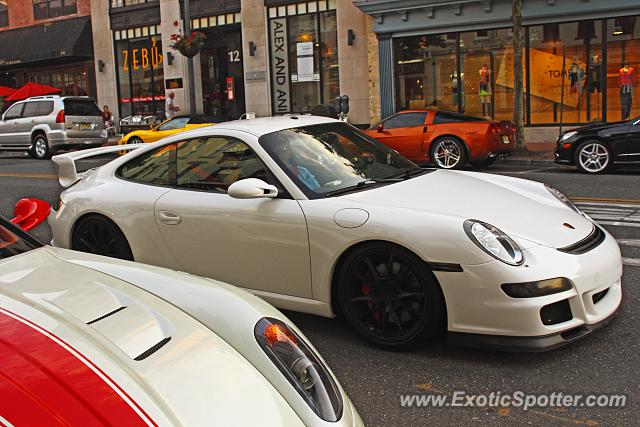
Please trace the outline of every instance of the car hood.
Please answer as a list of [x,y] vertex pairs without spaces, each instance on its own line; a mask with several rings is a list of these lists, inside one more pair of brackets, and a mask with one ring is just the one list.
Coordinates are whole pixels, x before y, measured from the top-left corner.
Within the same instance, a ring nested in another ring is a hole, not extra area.
[[547,246],[557,248],[568,246],[587,236],[593,230],[593,224],[587,219],[572,210],[559,201],[541,184],[536,182],[503,176],[471,172],[437,170],[430,173],[405,181],[342,196],[344,199],[364,205],[373,205],[397,208],[458,218],[461,232],[463,220],[474,219],[489,223],[512,236]]
[[[82,260],[95,260],[99,265],[101,257],[86,255],[75,257],[73,251],[46,247],[0,261],[0,299],[3,308],[16,312],[54,334],[94,363],[120,387],[159,425],[288,425],[302,425],[302,422],[284,398],[255,366],[217,334],[167,301],[125,281],[82,264]],[[146,268],[142,264],[127,263],[143,273]],[[242,326],[253,330],[254,323]],[[245,411],[248,404],[252,406],[252,411]]]
[[629,122],[625,121],[620,121],[618,122],[600,123],[596,123],[578,128],[572,129],[580,134],[594,134],[608,129],[615,128],[626,125]]

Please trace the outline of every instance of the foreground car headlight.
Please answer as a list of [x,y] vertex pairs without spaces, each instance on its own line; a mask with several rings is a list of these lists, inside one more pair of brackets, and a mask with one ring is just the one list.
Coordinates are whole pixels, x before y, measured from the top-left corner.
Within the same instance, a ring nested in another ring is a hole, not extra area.
[[270,318],[263,318],[255,325],[254,332],[258,344],[316,414],[325,421],[334,422],[339,420],[342,414],[343,404],[340,391],[325,366],[301,338],[284,323],[276,319]]
[[571,131],[564,133],[560,138],[560,142],[565,141],[577,134],[577,132],[575,131]]
[[497,228],[489,224],[480,221],[472,220],[466,220],[463,225],[465,231],[469,238],[479,247],[484,251],[493,257],[507,264],[515,266],[520,265],[524,262],[524,257],[520,248],[510,237]]
[[577,213],[588,219],[591,219],[587,215],[578,208],[570,199],[557,189],[545,183],[545,188],[555,197],[564,204],[572,210]]
[[544,296],[566,291],[572,288],[570,281],[565,278],[555,278],[551,279],[524,283],[510,283],[501,285],[502,290],[509,296],[515,298],[526,298]]

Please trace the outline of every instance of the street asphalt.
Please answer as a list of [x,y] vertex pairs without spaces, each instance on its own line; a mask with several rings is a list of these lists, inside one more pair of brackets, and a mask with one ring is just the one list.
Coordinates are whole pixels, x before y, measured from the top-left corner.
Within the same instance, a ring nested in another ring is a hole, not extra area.
[[[640,414],[638,403],[640,380],[640,292],[637,287],[640,280],[640,169],[619,170],[606,175],[590,176],[578,173],[575,169],[551,164],[524,166],[504,161],[498,162],[483,172],[502,174],[551,184],[575,200],[586,212],[610,231],[619,242],[625,262],[623,277],[623,304],[613,322],[590,336],[557,350],[538,354],[507,353],[454,347],[441,340],[404,353],[383,351],[363,342],[341,319],[328,319],[290,312],[286,313],[306,334],[330,365],[355,404],[367,425],[378,426],[439,425],[565,425],[570,426],[637,425]],[[565,408],[537,407],[529,409],[487,406],[447,407],[401,407],[400,395],[445,395],[451,397],[458,390],[469,394],[512,393],[519,391],[529,394],[550,394],[554,392],[583,395],[626,394],[626,406],[622,408],[593,408],[581,407]],[[36,161],[18,154],[0,154],[0,213],[11,218],[15,201],[24,196],[37,197],[53,203],[61,190],[56,180],[55,168],[50,161]],[[46,243],[51,239],[48,225],[43,224],[33,233]]]

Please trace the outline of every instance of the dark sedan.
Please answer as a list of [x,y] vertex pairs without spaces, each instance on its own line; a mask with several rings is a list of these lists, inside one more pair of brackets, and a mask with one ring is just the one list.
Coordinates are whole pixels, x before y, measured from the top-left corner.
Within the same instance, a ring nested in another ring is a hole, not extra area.
[[630,164],[640,164],[640,117],[631,120],[613,123],[600,123],[578,128],[564,133],[558,139],[555,152],[555,162],[563,164],[574,165],[583,172],[592,174],[603,173],[613,168],[617,165]]

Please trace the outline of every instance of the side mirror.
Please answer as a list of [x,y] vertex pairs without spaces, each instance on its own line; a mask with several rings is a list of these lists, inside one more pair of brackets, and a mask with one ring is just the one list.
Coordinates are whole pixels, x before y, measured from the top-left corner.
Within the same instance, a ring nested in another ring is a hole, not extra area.
[[278,195],[278,191],[276,187],[267,183],[260,179],[254,178],[247,178],[237,181],[230,185],[227,192],[231,197],[239,199],[262,198],[273,198]]
[[384,127],[383,123],[379,123],[377,128],[377,132],[380,133],[382,133],[384,131]]
[[51,210],[49,203],[40,199],[30,198],[23,198],[16,202],[14,210],[14,218],[10,221],[25,231],[29,231],[37,226],[47,219]]

